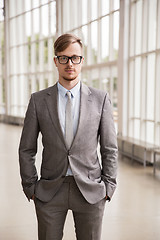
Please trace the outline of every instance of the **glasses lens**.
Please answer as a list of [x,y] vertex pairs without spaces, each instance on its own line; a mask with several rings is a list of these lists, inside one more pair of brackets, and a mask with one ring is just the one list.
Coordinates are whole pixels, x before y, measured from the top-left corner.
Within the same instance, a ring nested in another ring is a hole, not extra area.
[[67,64],[70,58],[73,64],[80,64],[82,57],[80,56],[75,56],[77,55],[71,57],[65,56],[59,56],[57,57],[60,64]]
[[68,60],[68,57],[66,56],[60,56],[59,59],[59,63],[64,64],[66,64]]
[[81,61],[81,57],[79,56],[72,56],[72,62],[75,64],[79,64]]

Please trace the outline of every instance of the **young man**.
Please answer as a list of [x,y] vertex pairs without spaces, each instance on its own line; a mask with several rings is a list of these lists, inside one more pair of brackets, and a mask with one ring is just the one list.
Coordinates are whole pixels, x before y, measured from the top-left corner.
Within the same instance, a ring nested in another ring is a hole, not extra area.
[[[63,236],[63,228],[68,209],[72,210],[74,219],[76,236],[78,240],[100,240],[103,214],[106,200],[110,200],[116,188],[117,156],[117,145],[116,136],[112,114],[110,100],[105,92],[89,87],[80,82],[79,75],[84,59],[82,55],[82,44],[79,38],[71,34],[64,34],[56,40],[54,46],[55,54],[54,61],[59,74],[58,82],[54,86],[36,93],[32,94],[26,114],[19,150],[20,169],[22,180],[23,189],[28,199],[34,200],[38,222],[38,232],[39,240],[61,240]],[[42,135],[43,151],[42,157],[41,176],[38,181],[37,171],[35,167],[35,158],[37,151],[37,142],[39,131]],[[97,155],[97,147],[98,141],[100,142],[101,164]]]

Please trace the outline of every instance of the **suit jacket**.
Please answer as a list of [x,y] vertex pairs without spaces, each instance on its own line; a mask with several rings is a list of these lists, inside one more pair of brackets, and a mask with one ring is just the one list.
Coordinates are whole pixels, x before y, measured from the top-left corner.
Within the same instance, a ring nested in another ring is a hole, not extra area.
[[[116,186],[117,158],[117,140],[114,125],[110,100],[105,92],[81,84],[80,116],[77,131],[69,150],[67,148],[58,117],[58,107],[57,100],[58,96],[57,83],[54,86],[32,94],[31,97],[26,114],[19,149],[19,153],[20,171],[23,189],[28,199],[32,197],[33,194],[42,201],[47,202],[53,198],[63,182],[68,168],[68,162],[70,164],[75,180],[80,190],[84,197],[89,203],[93,204],[103,199],[106,195],[111,198],[115,190]],[[37,151],[37,138],[41,131],[43,148],[41,170],[41,177],[38,179],[37,171],[35,165],[35,158]],[[97,146],[98,140],[100,144],[101,159],[98,158],[97,151]]]

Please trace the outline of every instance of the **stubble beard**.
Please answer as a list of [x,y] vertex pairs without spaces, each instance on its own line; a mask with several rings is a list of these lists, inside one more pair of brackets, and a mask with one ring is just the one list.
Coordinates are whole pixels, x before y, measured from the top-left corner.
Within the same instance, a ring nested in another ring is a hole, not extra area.
[[77,74],[74,76],[68,76],[68,77],[64,75],[63,78],[65,80],[69,82],[74,81],[76,78],[77,80],[78,75]]
[[78,76],[71,78],[62,77],[64,78],[63,79],[70,82],[75,80],[77,77]]

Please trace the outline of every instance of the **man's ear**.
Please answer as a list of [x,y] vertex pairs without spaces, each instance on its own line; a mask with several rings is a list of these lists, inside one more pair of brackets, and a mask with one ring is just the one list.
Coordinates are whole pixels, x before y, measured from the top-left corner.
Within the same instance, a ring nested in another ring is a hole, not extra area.
[[83,65],[84,58],[83,56],[81,61],[82,63]]
[[57,58],[55,56],[53,59],[56,66],[57,68]]

